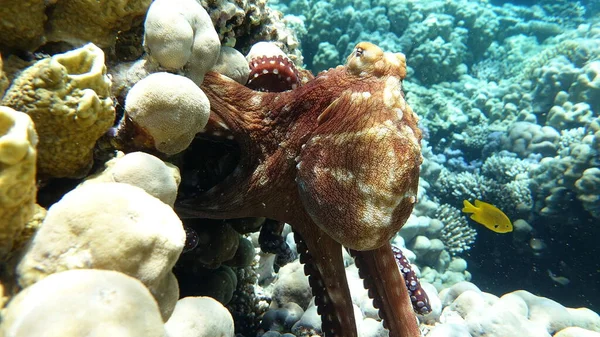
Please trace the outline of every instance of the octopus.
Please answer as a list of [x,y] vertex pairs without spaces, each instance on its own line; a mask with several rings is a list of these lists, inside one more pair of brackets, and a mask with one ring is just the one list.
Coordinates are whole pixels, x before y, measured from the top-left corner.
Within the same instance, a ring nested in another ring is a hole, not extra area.
[[406,60],[404,54],[385,52],[369,42],[361,42],[355,47],[344,65],[322,72],[301,85],[282,92],[272,92],[253,90],[217,73],[209,72],[201,86],[210,101],[212,114],[225,125],[239,147],[239,161],[229,174],[214,186],[179,201],[175,207],[181,216],[220,219],[262,217],[290,224],[294,232],[298,252],[311,286],[322,322],[322,333],[327,336],[357,337],[356,323],[341,250],[347,248],[354,258],[361,277],[391,337],[415,337],[420,335],[409,292],[389,241],[407,220],[416,202],[421,156],[421,131],[417,126],[418,118],[406,102],[402,89],[402,82],[406,75]]
[[392,250],[397,264],[404,279],[413,308],[416,313],[423,315],[430,313],[432,309],[427,293],[423,290],[419,281],[407,258],[405,257],[400,248],[392,245]]

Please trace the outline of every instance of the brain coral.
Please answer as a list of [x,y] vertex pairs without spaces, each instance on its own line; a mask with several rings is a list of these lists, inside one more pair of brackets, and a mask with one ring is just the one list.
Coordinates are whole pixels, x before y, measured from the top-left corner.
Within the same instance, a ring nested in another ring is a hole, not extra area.
[[12,248],[15,240],[24,228],[26,223],[33,215],[36,195],[36,186],[35,173],[37,136],[31,119],[25,114],[4,106],[0,106],[0,261],[4,260]]
[[91,43],[80,48],[39,61],[22,72],[15,80],[4,96],[2,103],[15,109],[27,113],[34,121],[39,138],[38,173],[43,176],[79,178],[86,174],[92,165],[93,157],[92,150],[97,139],[113,124],[115,112],[110,95],[110,81],[106,74],[103,51]]

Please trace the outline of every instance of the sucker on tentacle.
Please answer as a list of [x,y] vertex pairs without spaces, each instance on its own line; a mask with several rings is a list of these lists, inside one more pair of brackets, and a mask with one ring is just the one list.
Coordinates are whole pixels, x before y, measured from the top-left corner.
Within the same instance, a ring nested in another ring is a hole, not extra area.
[[325,336],[344,336],[342,327],[335,321],[328,318],[327,314],[332,312],[335,310],[331,306],[332,301],[325,289],[320,273],[314,266],[314,258],[310,253],[304,241],[298,232],[294,232],[294,237],[300,261],[304,266],[304,272],[308,277],[311,288],[314,296],[318,314],[321,315],[322,321],[322,325],[321,329]]
[[431,312],[432,309],[429,300],[428,296],[424,290],[423,290],[419,281],[409,262],[403,254],[400,248],[393,245],[391,245],[394,257],[406,284],[414,311],[418,314],[425,315]]
[[412,307],[407,288],[404,285],[404,280],[396,265],[395,259],[392,252],[391,246],[389,243],[373,251],[362,251],[350,250],[350,254],[355,258],[355,263],[359,271],[359,275],[364,281],[364,285],[368,292],[369,297],[373,299],[373,306],[379,310],[379,316],[382,318],[384,327],[389,330],[389,337],[419,337],[420,333],[415,316],[412,311]]

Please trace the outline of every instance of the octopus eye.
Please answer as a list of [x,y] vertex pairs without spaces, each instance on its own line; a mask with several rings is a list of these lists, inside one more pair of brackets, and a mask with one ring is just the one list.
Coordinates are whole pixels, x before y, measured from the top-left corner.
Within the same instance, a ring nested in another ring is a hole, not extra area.
[[355,50],[355,56],[357,57],[361,57],[363,55],[364,51],[364,49],[359,47],[358,46]]

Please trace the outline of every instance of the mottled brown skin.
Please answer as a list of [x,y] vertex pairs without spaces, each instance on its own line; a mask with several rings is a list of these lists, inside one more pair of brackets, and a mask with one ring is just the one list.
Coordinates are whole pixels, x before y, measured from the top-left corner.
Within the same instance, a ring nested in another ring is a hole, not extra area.
[[420,152],[421,133],[417,126],[417,118],[405,101],[401,89],[401,81],[407,73],[403,54],[383,53],[376,45],[359,43],[344,65],[324,72],[297,89],[281,93],[256,92],[216,73],[207,74],[202,86],[211,103],[211,111],[226,123],[241,148],[241,160],[235,171],[222,182],[198,198],[181,202],[178,209],[181,215],[212,218],[265,217],[290,223],[297,235],[298,249],[310,281],[322,319],[322,330],[328,336],[357,336],[356,325],[342,258],[342,246],[350,248],[371,295],[392,337],[415,337],[420,335],[404,283],[395,263],[389,240],[404,224],[416,202],[419,168],[422,158]]

